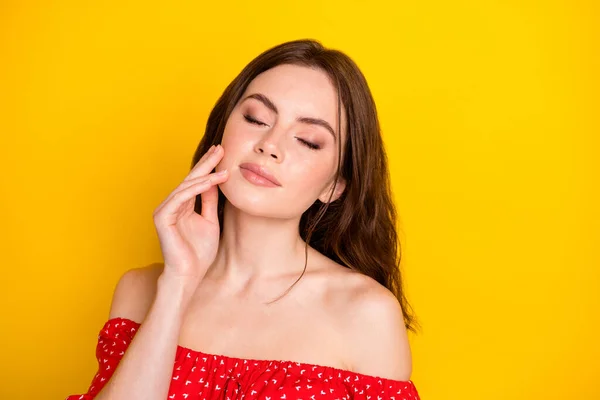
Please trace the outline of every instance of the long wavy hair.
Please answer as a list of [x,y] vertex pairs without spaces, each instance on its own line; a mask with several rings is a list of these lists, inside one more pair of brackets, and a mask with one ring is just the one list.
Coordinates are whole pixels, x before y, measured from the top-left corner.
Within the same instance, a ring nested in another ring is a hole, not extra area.
[[[401,250],[396,227],[397,216],[391,193],[388,165],[374,100],[365,78],[353,60],[341,51],[325,48],[320,42],[313,40],[294,40],[276,46],[262,53],[252,60],[226,88],[216,103],[208,118],[205,132],[194,154],[190,168],[194,167],[205,152],[214,144],[221,143],[226,123],[233,109],[252,80],[263,72],[282,64],[289,64],[317,68],[327,73],[338,94],[338,127],[344,108],[347,122],[347,139],[342,153],[342,140],[338,141],[338,162],[336,182],[340,176],[346,181],[346,188],[338,200],[324,203],[317,199],[301,216],[299,230],[302,238],[306,243],[306,261],[303,273],[292,286],[296,284],[306,270],[309,245],[336,262],[372,278],[394,293],[402,308],[406,328],[415,332],[418,324],[404,293],[400,266]],[[223,226],[223,211],[226,198],[219,189],[218,213],[220,225]],[[195,203],[195,212],[201,213],[201,199],[199,194]]]

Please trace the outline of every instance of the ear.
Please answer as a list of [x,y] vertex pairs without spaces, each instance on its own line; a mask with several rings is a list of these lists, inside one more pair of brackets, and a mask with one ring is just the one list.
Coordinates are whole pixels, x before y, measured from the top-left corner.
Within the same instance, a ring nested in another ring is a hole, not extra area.
[[346,187],[346,181],[340,177],[337,182],[335,186],[335,191],[329,201],[329,197],[334,186],[334,182],[327,186],[325,190],[321,194],[318,198],[321,202],[326,203],[331,201],[332,202],[338,199],[343,193]]

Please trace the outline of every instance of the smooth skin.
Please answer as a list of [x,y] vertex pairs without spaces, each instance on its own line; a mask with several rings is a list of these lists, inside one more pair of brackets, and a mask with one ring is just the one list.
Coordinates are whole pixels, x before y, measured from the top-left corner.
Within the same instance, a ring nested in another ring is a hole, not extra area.
[[[306,274],[288,294],[276,302],[269,302],[285,292],[301,273],[305,264],[304,243],[298,233],[299,216],[317,199],[327,201],[333,188],[337,158],[337,140],[344,140],[345,122],[342,118],[342,138],[336,138],[321,124],[306,123],[305,117],[326,121],[337,132],[337,95],[326,74],[320,70],[292,65],[281,65],[263,73],[253,80],[228,119],[222,143],[207,152],[178,187],[157,207],[153,214],[164,262],[129,270],[120,278],[114,293],[109,318],[128,318],[142,324],[113,375],[96,399],[165,399],[168,393],[177,345],[209,353],[241,358],[294,361],[333,367],[390,379],[409,380],[412,368],[411,352],[400,306],[392,293],[372,279],[336,263],[309,246]],[[254,162],[268,167],[281,183],[280,187],[268,188],[252,185],[239,172],[241,162]],[[218,184],[226,198],[222,238],[217,216]],[[246,96],[261,93],[277,107],[276,113],[262,101]],[[199,193],[202,199],[202,216],[193,211],[195,198]],[[341,195],[346,184],[338,180],[332,201]],[[319,145],[319,149],[310,148],[306,142]]]

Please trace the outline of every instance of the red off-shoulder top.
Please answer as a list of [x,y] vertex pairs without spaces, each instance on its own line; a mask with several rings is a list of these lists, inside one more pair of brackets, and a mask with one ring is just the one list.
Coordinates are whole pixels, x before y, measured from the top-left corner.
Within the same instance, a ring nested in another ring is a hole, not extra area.
[[[189,400],[236,400],[240,399],[285,400],[325,400],[344,399],[379,400],[383,399],[400,400],[419,400],[419,395],[412,381],[401,381],[382,378],[330,367],[289,361],[258,360],[237,358],[211,354],[178,346],[168,395],[168,399]],[[96,350],[96,355],[99,367],[86,393],[68,396],[65,400],[91,400],[96,396],[112,375],[139,327],[139,323],[123,318],[114,318],[107,321],[100,332]]]

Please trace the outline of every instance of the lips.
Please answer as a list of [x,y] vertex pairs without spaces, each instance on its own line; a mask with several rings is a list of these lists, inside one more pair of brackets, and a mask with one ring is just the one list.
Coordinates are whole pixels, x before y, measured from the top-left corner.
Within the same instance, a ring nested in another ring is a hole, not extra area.
[[281,186],[279,182],[269,170],[265,167],[252,163],[242,163],[239,167],[243,169],[246,169],[266,179],[276,185]]

